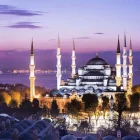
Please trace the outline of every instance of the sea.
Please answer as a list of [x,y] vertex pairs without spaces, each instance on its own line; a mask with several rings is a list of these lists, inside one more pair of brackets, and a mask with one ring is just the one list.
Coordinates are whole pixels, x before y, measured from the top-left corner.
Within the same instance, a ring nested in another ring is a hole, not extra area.
[[[19,83],[24,85],[29,86],[29,73],[24,74],[22,73],[23,74],[19,73],[14,74],[12,73],[8,73],[6,74],[0,74],[0,83],[5,84],[15,84]],[[57,82],[56,78],[56,74],[54,73],[48,73],[38,74],[38,73],[34,76],[36,77],[35,84],[36,86],[45,87],[47,89],[52,89],[56,88]],[[133,84],[133,85],[137,85],[140,84],[140,71],[134,71]],[[62,76],[62,80],[63,78],[64,80],[70,77],[70,74],[63,74]]]
[[[4,74],[0,74],[0,83],[5,84],[15,84],[19,83],[24,85],[29,86],[30,82],[29,84],[30,80],[29,82],[29,73],[17,73],[15,74],[11,73],[8,73]],[[57,82],[56,78],[56,74],[54,73],[44,73],[42,74],[37,74],[35,75],[36,79],[35,80],[35,84],[36,86],[45,87],[47,89],[52,89],[56,88]],[[70,74],[63,74],[63,75],[62,79],[66,79],[66,78],[70,77]]]

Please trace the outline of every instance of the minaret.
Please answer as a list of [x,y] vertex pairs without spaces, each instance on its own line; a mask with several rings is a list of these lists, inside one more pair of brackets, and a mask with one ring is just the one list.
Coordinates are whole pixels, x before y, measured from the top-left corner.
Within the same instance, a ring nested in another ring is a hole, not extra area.
[[73,40],[73,44],[72,57],[71,56],[72,60],[72,66],[71,64],[72,70],[72,74],[71,75],[73,79],[76,73],[76,64],[75,59],[76,61],[75,51],[75,47],[74,38]]
[[61,59],[60,48],[60,44],[59,33],[58,35],[58,42],[57,53],[56,58],[57,56],[57,66],[56,64],[57,70],[57,76],[56,74],[57,80],[57,89],[59,90],[61,83]]
[[133,84],[133,64],[132,59],[133,61],[132,49],[132,45],[131,40],[130,38],[130,43],[129,56],[129,78],[131,82],[132,86]]
[[126,35],[124,35],[124,41],[123,54],[123,63],[122,68],[123,66],[123,77],[122,75],[123,79],[123,88],[125,92],[127,89],[127,75],[128,77],[127,72],[127,57],[126,44]]
[[117,91],[121,90],[121,79],[122,81],[121,74],[121,59],[120,46],[119,35],[118,37],[118,41],[116,55],[116,78],[115,76],[116,80]]
[[34,54],[33,45],[33,41],[32,39],[31,48],[30,61],[30,66],[29,64],[30,70],[30,78],[29,76],[30,82],[30,101],[32,101],[35,96],[35,76],[34,71],[35,67],[34,58]]

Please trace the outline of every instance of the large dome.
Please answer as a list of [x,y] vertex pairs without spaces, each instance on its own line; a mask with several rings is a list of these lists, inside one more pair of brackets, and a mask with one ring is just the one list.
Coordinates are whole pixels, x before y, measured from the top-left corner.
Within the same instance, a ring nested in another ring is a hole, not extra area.
[[107,62],[101,58],[100,59],[97,55],[96,57],[88,61],[87,65],[107,65]]

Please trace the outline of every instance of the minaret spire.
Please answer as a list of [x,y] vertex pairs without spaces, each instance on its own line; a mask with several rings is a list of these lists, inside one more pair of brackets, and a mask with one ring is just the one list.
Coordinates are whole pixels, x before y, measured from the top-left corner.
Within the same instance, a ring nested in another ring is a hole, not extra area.
[[131,37],[130,40],[130,50],[132,50],[132,46]]
[[73,50],[75,50],[75,46],[74,37],[73,40]]
[[127,48],[126,40],[126,36],[124,33],[124,41],[123,54],[123,88],[126,92],[127,88],[127,75],[128,77],[127,72],[127,55],[126,46]]
[[119,35],[118,36],[118,42],[117,49],[117,53],[120,53],[120,46]]
[[76,64],[75,59],[76,61],[75,50],[75,46],[74,37],[73,39],[73,44],[72,57],[71,56],[72,60],[72,66],[71,64],[72,70],[72,74],[71,75],[73,79],[76,73]]
[[133,59],[132,50],[132,46],[131,37],[130,39],[130,43],[129,56],[129,79],[131,83],[130,86],[131,84],[130,90],[132,88],[133,82],[133,61],[132,63]]
[[58,35],[58,48],[60,48],[60,43],[59,32]]
[[31,48],[30,61],[30,67],[29,65],[30,69],[30,78],[29,76],[30,82],[30,101],[32,101],[35,96],[35,76],[34,72],[35,66],[34,60],[34,56],[33,43],[33,38],[31,44]]
[[121,58],[120,47],[119,34],[118,37],[118,41],[117,45],[116,58],[116,66],[115,64],[116,68],[116,78],[115,76],[116,81],[116,85],[117,89],[115,90],[120,91],[121,89],[121,79],[122,81],[121,74]]
[[124,47],[128,46],[126,44],[126,34],[124,32]]
[[31,54],[34,54],[33,45],[33,39],[32,37],[31,49]]
[[57,53],[56,58],[57,56],[57,66],[56,64],[57,70],[57,76],[56,74],[57,80],[57,89],[59,90],[61,83],[61,60],[60,47],[60,43],[59,32],[58,34],[58,42]]

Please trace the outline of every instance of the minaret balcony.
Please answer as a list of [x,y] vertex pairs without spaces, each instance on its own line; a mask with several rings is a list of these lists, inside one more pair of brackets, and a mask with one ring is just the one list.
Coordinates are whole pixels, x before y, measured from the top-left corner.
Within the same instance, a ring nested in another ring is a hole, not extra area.
[[72,59],[76,59],[76,57],[74,56],[71,57]]
[[30,76],[29,79],[31,80],[35,80],[37,78],[34,76]]
[[61,68],[61,65],[56,65],[57,68]]
[[61,58],[61,55],[58,55],[56,56],[58,60],[59,59]]
[[29,65],[30,69],[35,69],[35,65],[30,65],[30,67]]
[[127,58],[127,55],[123,55],[123,58]]

